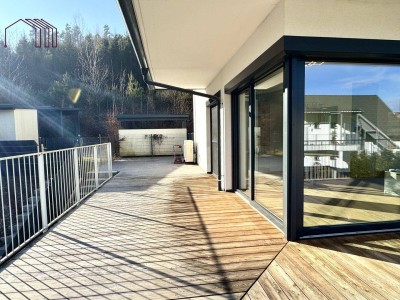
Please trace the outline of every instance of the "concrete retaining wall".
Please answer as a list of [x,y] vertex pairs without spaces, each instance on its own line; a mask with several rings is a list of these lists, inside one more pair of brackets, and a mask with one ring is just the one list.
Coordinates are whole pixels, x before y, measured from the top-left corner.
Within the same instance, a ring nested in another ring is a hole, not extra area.
[[120,157],[135,156],[146,156],[173,155],[173,145],[183,145],[183,141],[187,139],[187,128],[180,128],[176,129],[119,129],[120,149]]

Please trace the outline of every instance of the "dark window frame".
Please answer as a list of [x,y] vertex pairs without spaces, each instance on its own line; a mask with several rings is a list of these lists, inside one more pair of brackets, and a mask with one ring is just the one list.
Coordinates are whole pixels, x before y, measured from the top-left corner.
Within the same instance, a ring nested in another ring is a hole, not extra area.
[[[298,215],[297,217],[302,218],[301,225],[297,227],[297,239],[306,239],[320,237],[349,235],[375,233],[380,233],[396,231],[400,231],[400,221],[387,221],[350,224],[338,224],[332,225],[310,226],[304,227],[303,220],[303,216]],[[348,57],[341,59],[336,57],[335,53],[326,53],[325,58],[308,56],[302,59],[303,69],[301,71],[304,77],[303,80],[303,90],[305,86],[305,65],[306,61],[322,61],[329,63],[346,63],[363,64],[400,65],[400,60],[398,61],[391,62],[386,59],[382,60],[382,57],[372,57],[367,60]],[[304,196],[303,194],[302,209],[304,215]],[[305,103],[305,92],[303,92],[303,97],[302,102]],[[304,195],[304,181],[302,181],[303,185],[302,191]],[[304,122],[304,104],[303,106],[303,124]],[[303,158],[304,156],[304,150],[303,152]]]
[[[283,36],[273,45],[225,86],[225,93],[232,93],[232,143],[233,189],[236,190],[238,186],[238,162],[239,148],[238,127],[239,123],[238,96],[241,92],[283,65],[284,77],[284,87],[288,101],[287,122],[288,159],[287,168],[287,183],[286,216],[282,226],[288,240],[294,240],[319,237],[360,234],[396,231],[400,231],[400,221],[390,221],[370,223],[331,225],[308,227],[304,227],[303,221],[304,211],[304,126],[297,126],[304,123],[305,79],[305,61],[318,61],[362,63],[400,64],[400,41],[390,40],[381,40],[342,38],[309,37],[295,36]],[[254,200],[254,181],[252,180],[251,195]],[[265,214],[265,210],[254,205],[261,213]],[[255,102],[250,92],[250,104]],[[272,222],[271,215],[266,215]],[[251,107],[253,115],[255,110]],[[252,175],[255,169],[252,167]],[[248,201],[253,205],[254,201]]]
[[[239,180],[239,144],[240,140],[239,133],[239,102],[238,100],[241,93],[247,90],[249,95],[250,121],[250,162],[250,193],[251,197],[247,201],[263,215],[282,231],[285,231],[285,225],[284,220],[282,220],[266,208],[255,201],[255,186],[254,182],[255,176],[255,130],[255,98],[254,87],[256,83],[261,81],[281,68],[285,73],[285,63],[282,59],[280,62],[274,61],[274,63],[270,64],[268,69],[266,69],[245,85],[242,85],[237,89],[232,92],[232,150],[233,148],[232,163],[233,190],[238,192]],[[285,75],[283,85],[285,86]],[[247,196],[241,193],[244,197],[248,198]]]
[[[219,101],[213,101],[208,104],[209,112],[210,127],[209,129],[210,137],[209,141],[210,145],[211,169],[211,173],[213,173],[214,169],[213,162],[212,139],[213,134],[212,133],[212,128],[213,124],[212,117],[212,109],[217,109],[217,128],[218,150],[218,159],[217,157],[218,171],[217,177],[218,183],[218,191],[222,191],[221,180],[221,126],[221,122],[220,111],[221,105]],[[214,96],[220,97],[220,92],[219,92]]]

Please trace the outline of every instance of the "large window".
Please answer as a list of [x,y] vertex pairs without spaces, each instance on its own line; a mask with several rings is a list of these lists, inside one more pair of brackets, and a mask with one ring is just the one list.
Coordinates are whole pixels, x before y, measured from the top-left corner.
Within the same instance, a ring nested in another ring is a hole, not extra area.
[[255,126],[255,162],[254,185],[254,199],[260,204],[282,220],[283,216],[283,71],[279,70],[262,81],[256,84],[254,88]]
[[305,69],[304,161],[304,226],[315,226],[390,221],[400,220],[400,66],[366,64],[307,62]]

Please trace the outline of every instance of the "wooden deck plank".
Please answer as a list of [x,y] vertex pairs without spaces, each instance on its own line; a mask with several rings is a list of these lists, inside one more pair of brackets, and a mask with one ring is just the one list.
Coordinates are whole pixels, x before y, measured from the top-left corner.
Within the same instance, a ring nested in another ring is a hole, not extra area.
[[268,271],[277,283],[281,288],[287,294],[290,299],[308,299],[301,289],[291,278],[286,272],[286,270],[281,267],[276,261],[273,261],[269,266]]
[[[258,300],[269,299],[269,296],[267,295],[262,287],[259,282],[255,282],[251,289],[245,296],[250,300]],[[245,299],[247,298],[242,298]]]
[[[282,288],[279,285],[274,279],[269,272],[264,272],[259,278],[257,282],[262,286],[264,291],[263,292],[267,295],[268,299],[289,299]],[[251,288],[249,292],[251,292]]]
[[[326,239],[310,240],[299,243],[290,242],[285,247],[259,278],[258,282],[270,299],[279,299],[287,296],[291,299],[306,297],[310,299],[318,299],[318,290],[326,299],[400,299],[400,252],[399,247],[400,233],[390,233],[388,234],[365,235]],[[248,292],[250,299],[254,285]],[[276,294],[281,289],[285,296]]]
[[[161,176],[143,176],[143,172],[137,172],[133,163],[130,170],[122,164],[123,172],[109,182],[33,245],[24,250],[0,272],[1,291],[9,291],[11,296],[35,298],[37,292],[43,297],[51,298],[96,297],[140,299],[192,298],[205,299],[240,299],[286,243],[282,234],[236,195],[217,191],[217,183],[214,177],[203,174],[197,166],[174,166],[168,160],[167,173],[160,169]],[[163,159],[147,159],[147,168],[154,161],[148,172],[161,166]],[[129,176],[136,172],[142,176]],[[30,283],[22,287],[21,282]],[[12,287],[21,287],[20,291]]]

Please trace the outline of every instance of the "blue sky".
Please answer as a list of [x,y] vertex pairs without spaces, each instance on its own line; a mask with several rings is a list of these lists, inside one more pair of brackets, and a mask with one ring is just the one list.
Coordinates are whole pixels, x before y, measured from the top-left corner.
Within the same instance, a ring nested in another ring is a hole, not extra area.
[[400,66],[388,65],[356,64],[330,63],[323,63],[325,64],[306,67],[306,82],[305,91],[306,95],[378,95],[394,112],[400,112]]
[[1,0],[0,5],[0,37],[3,38],[4,34],[4,28],[8,26],[19,19],[32,18],[36,18],[43,19],[55,26],[61,32],[67,23],[72,24],[76,18],[83,20],[86,28],[86,32],[96,32],[96,30],[102,31],[105,24],[109,25],[111,33],[117,33],[124,34],[126,29],[118,6],[116,0]]

